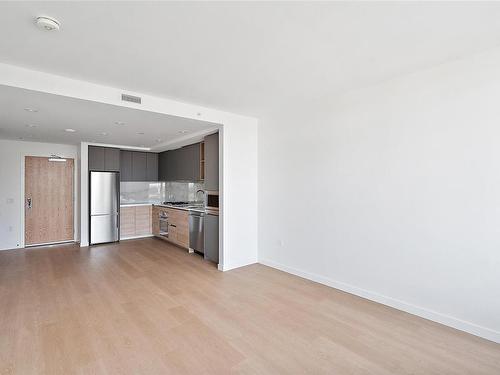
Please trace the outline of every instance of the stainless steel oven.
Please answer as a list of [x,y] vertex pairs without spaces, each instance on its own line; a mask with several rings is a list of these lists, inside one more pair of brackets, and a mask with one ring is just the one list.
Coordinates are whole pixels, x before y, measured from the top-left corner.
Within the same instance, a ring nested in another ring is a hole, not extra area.
[[163,237],[168,238],[169,236],[169,229],[168,231],[169,226],[168,219],[168,215],[166,211],[160,211],[159,216],[159,235]]

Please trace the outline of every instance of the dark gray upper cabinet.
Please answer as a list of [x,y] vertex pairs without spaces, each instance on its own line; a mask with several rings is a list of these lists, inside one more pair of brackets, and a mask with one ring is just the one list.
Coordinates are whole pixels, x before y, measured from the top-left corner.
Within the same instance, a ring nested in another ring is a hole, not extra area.
[[115,148],[105,148],[104,151],[104,167],[106,171],[116,171],[116,172],[120,171],[120,150]]
[[89,170],[98,171],[120,171],[120,150],[112,148],[95,146],[88,146],[88,166]]
[[161,181],[169,181],[168,176],[168,157],[169,155],[167,151],[163,152],[161,152],[158,156],[158,164],[159,162],[158,169],[158,179]]
[[171,151],[167,151],[168,156],[167,159],[167,181],[175,181],[179,180],[180,175],[178,165],[179,167],[180,157],[179,159],[180,154],[179,154],[178,150],[169,150]]
[[153,153],[130,151],[121,150],[120,155],[120,167],[120,177],[121,181],[158,181],[158,154]]
[[205,169],[204,184],[205,190],[214,191],[219,191],[219,137],[218,133],[216,133],[205,137],[204,141],[205,155]]
[[189,145],[181,148],[160,153],[159,158],[159,179],[162,181],[198,181],[201,179],[200,172],[200,143]]
[[133,180],[136,181],[146,181],[147,179],[147,154],[143,152],[133,152],[132,157],[132,172]]
[[104,171],[104,149],[103,147],[93,146],[89,146],[88,149],[88,169],[91,171]]
[[147,181],[158,181],[158,154],[156,153],[147,153],[147,158],[146,173]]
[[129,151],[125,151],[124,150],[120,151],[120,180],[123,181],[133,181],[132,170],[132,156],[133,152]]
[[175,151],[177,160],[176,159],[177,164],[176,166],[177,180],[185,181],[186,180],[190,180],[189,169],[189,151],[188,147],[183,147]]
[[186,151],[185,152],[185,164],[186,172],[188,179],[194,181],[198,181],[201,179],[200,172],[200,143],[196,143],[185,147]]

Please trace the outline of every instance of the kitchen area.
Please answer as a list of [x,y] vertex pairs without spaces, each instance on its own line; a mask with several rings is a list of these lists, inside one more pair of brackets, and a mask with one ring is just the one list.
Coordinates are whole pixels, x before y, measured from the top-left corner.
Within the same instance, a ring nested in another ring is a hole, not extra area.
[[152,237],[181,248],[189,252],[203,256],[205,260],[218,264],[219,260],[219,133],[205,135],[202,140],[182,147],[161,152],[150,152],[90,145],[88,151],[89,189],[89,236],[91,245],[114,242],[124,240]]

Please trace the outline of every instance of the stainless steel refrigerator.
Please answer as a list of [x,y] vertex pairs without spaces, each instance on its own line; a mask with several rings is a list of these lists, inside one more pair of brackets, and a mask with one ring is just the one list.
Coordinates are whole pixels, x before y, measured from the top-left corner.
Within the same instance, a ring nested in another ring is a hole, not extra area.
[[119,174],[116,172],[98,172],[92,171],[90,174],[90,244],[95,244],[113,242],[118,241],[119,237]]

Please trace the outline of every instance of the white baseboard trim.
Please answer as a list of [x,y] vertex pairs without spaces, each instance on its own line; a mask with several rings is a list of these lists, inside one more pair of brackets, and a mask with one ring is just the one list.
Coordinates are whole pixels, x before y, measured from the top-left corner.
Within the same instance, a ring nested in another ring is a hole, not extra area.
[[500,344],[500,332],[444,314],[413,305],[404,301],[400,300],[342,282],[338,281],[319,275],[307,272],[266,259],[259,259],[259,263],[297,276],[353,294],[367,299],[435,322],[475,335]]
[[128,237],[124,237],[120,238],[120,241],[124,240],[137,239],[151,237],[153,237],[153,234],[145,234],[147,235],[132,236]]
[[221,265],[219,263],[219,269],[223,268],[222,269],[222,271],[227,271],[242,267],[257,263],[258,263],[257,260],[249,260],[244,262],[229,264],[230,265],[225,264]]

